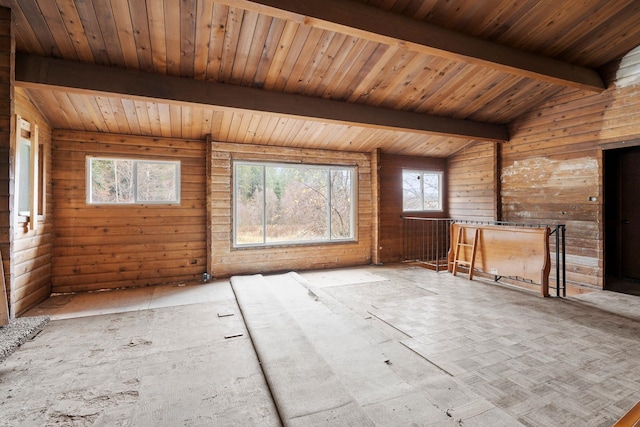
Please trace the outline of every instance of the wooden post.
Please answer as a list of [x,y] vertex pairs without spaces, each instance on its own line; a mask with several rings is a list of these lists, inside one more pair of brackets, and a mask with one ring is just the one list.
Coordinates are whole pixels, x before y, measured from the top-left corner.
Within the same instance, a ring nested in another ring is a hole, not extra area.
[[10,319],[8,303],[6,293],[5,281],[4,274],[4,270],[2,264],[2,258],[0,253],[0,278],[1,276],[0,283],[0,326],[8,324]]
[[375,265],[381,264],[380,249],[380,176],[379,172],[380,164],[380,149],[378,148],[371,153],[371,182],[372,204],[372,226],[371,259],[371,263]]
[[206,274],[213,276],[213,262],[212,258],[213,254],[212,223],[212,198],[211,194],[212,190],[212,142],[212,135],[208,134],[205,139],[206,149],[205,153],[206,159],[206,177],[205,181],[206,189],[206,261]]
[[[0,250],[2,255],[4,270],[2,286],[0,293],[6,298],[5,291],[9,294],[8,302],[9,312],[9,317],[13,317],[12,302],[11,260],[13,236],[14,231],[13,226],[14,191],[15,181],[14,175],[15,167],[15,154],[12,142],[15,136],[14,109],[14,78],[15,48],[13,18],[11,8],[0,7],[0,158],[2,162],[0,167]],[[1,297],[0,297],[0,306],[4,305]]]

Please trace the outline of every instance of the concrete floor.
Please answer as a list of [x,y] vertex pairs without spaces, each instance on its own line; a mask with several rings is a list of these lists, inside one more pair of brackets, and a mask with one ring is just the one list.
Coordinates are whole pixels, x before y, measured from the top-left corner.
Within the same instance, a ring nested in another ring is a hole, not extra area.
[[[403,265],[394,265],[257,277],[231,287],[229,281],[187,286],[169,286],[51,297],[28,315],[49,315],[53,321],[0,365],[0,426],[174,426],[245,425],[266,426],[288,425],[473,426],[610,426],[640,399],[640,298],[600,290],[563,299],[538,297],[535,293]],[[242,311],[235,298],[234,289],[239,296]]]

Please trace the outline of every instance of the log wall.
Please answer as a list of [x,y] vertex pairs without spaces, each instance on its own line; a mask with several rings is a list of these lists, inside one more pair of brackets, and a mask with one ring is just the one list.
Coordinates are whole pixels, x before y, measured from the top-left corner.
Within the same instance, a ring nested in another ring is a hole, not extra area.
[[25,218],[16,219],[13,234],[13,247],[11,263],[12,279],[12,303],[15,314],[20,315],[37,303],[47,298],[51,292],[52,268],[52,248],[53,230],[51,171],[51,129],[48,123],[21,88],[15,88],[15,105],[16,113],[33,125],[38,125],[38,143],[41,147],[39,154],[44,162],[44,169],[45,175],[43,181],[45,185],[44,192],[45,198],[44,215],[39,217],[36,230],[30,230]]
[[[85,291],[201,280],[206,268],[205,143],[200,140],[181,140],[92,133],[57,131],[53,131],[53,207],[54,219],[53,292]],[[86,200],[86,182],[85,167],[87,155],[164,160],[181,160],[181,205],[87,205]]]
[[449,213],[452,218],[482,221],[493,221],[500,220],[499,201],[499,183],[498,164],[500,144],[487,142],[489,143],[478,143],[463,150],[447,159],[449,193]]
[[567,282],[573,284],[603,288],[603,186],[602,148],[603,144],[640,138],[640,49],[635,49],[622,61],[607,71],[610,83],[607,90],[598,94],[566,89],[543,105],[518,119],[511,126],[511,141],[502,147],[502,187],[501,200],[504,220],[521,222],[564,223],[567,227]]
[[[379,228],[380,232],[380,261],[384,263],[399,262],[403,257],[403,227],[402,220],[403,210],[402,173],[403,169],[444,171],[443,194],[447,194],[448,171],[445,159],[402,156],[382,154],[380,158],[379,170],[380,190]],[[448,214],[447,199],[443,196],[443,212],[431,212],[427,214],[412,212],[409,216],[416,216],[438,218],[446,218]]]
[[[11,298],[12,284],[11,258],[13,239],[13,222],[12,215],[14,190],[15,186],[14,177],[14,154],[12,141],[15,137],[14,114],[15,114],[13,81],[14,77],[14,60],[15,48],[13,19],[11,9],[0,7],[0,72],[0,158],[4,160],[0,165],[0,248],[4,270],[6,292],[9,299],[9,315],[13,311]],[[4,304],[4,298],[0,297],[0,303]],[[2,308],[0,312],[4,312],[7,308]]]
[[[372,203],[370,154],[306,149],[301,149],[212,142],[211,151],[211,186],[209,194],[211,211],[210,217],[211,231],[210,241],[211,261],[211,273],[213,277],[226,277],[231,275],[296,270],[320,269],[369,264],[371,260]],[[346,165],[357,167],[357,187],[356,242],[351,242],[305,245],[293,245],[236,249],[232,247],[233,213],[232,186],[232,160],[244,160]]]

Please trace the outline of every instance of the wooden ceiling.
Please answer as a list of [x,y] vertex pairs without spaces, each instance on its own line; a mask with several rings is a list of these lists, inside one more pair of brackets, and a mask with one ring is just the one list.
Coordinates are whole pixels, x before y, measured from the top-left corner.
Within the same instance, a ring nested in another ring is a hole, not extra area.
[[13,9],[16,25],[16,85],[24,88],[54,128],[197,139],[210,133],[217,141],[362,151],[377,149],[394,154],[446,157],[479,140],[507,141],[509,122],[567,87],[596,92],[605,89],[597,70],[640,45],[640,2],[632,0],[579,0],[552,1],[472,0],[254,0],[0,0],[0,5]]

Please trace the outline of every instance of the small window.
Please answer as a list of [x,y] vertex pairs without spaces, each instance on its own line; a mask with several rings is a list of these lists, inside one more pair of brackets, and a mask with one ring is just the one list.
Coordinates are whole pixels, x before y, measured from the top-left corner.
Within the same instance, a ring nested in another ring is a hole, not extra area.
[[15,199],[18,222],[28,222],[30,230],[37,229],[38,220],[43,220],[45,214],[46,196],[46,175],[43,146],[38,143],[38,126],[16,115],[16,146]]
[[442,181],[443,173],[439,171],[431,171],[403,170],[403,211],[442,211]]
[[31,164],[31,141],[21,138],[19,140],[17,156],[18,157],[17,166],[17,179],[19,183],[19,188],[17,200],[19,216],[30,216],[30,202],[31,196],[30,192],[32,179]]
[[291,165],[286,164],[247,162],[234,162],[234,243],[235,247],[342,241],[354,240],[355,186],[354,182],[355,168],[339,166]]
[[180,161],[160,161],[87,157],[87,202],[91,204],[180,204]]

